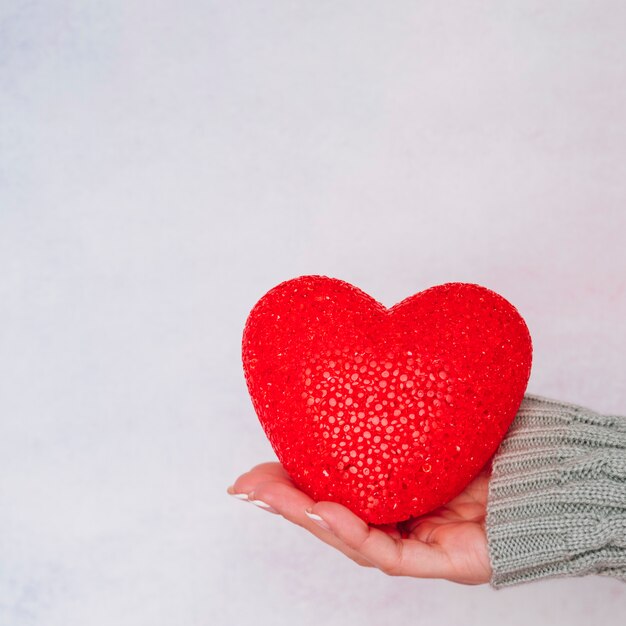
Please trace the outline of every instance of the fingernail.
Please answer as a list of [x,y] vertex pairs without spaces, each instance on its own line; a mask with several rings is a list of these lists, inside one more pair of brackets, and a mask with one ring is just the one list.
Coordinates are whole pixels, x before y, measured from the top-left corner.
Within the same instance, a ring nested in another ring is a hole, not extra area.
[[232,496],[236,498],[244,501],[248,501],[249,499],[248,494],[247,494],[243,492],[239,493],[235,492],[234,488],[232,485],[227,488],[227,493]]
[[249,498],[247,494],[245,493],[230,493],[230,495],[240,500],[245,501],[249,501]]
[[312,520],[325,530],[331,531],[330,527],[322,517],[314,513],[309,508],[305,509],[305,514]]
[[278,511],[265,502],[261,500],[255,499],[257,500],[249,500],[249,501],[257,506],[262,509],[275,514],[278,514]]

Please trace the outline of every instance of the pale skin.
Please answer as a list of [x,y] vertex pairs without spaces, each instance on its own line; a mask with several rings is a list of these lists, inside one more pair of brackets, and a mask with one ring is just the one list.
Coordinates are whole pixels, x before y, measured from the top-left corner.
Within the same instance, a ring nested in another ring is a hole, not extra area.
[[[369,525],[343,505],[329,501],[316,502],[296,487],[279,462],[268,462],[257,465],[239,477],[227,491],[243,500],[252,501],[264,510],[280,515],[289,521],[302,527],[322,541],[341,552],[361,566],[377,568],[387,575],[445,579],[461,584],[476,585],[489,582],[492,571],[488,554],[485,524],[488,485],[490,476],[490,464],[454,499],[432,512],[397,524]],[[315,518],[310,518],[304,510],[308,510]],[[321,526],[318,515],[328,528]]]

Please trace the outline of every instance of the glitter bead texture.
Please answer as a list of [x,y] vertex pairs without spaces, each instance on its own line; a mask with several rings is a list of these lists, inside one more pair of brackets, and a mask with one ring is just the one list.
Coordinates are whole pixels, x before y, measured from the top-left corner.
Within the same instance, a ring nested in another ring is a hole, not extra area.
[[493,456],[521,404],[530,375],[533,348],[528,328],[516,308],[499,294],[477,284],[453,282],[431,287],[387,308],[356,287],[333,277],[310,275],[287,280],[268,291],[254,306],[243,329],[242,352],[244,374],[255,412],[281,464],[298,487],[317,501],[326,500],[342,503],[370,524],[394,523],[432,511],[459,494]]

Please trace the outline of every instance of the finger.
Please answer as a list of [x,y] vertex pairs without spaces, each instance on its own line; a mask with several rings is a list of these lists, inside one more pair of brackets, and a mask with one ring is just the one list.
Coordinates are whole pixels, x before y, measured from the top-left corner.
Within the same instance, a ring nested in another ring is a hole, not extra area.
[[369,525],[347,508],[332,502],[318,502],[313,508],[313,512],[321,516],[337,536],[349,547],[387,574],[395,576],[409,576],[423,578],[446,578],[453,573],[448,559],[439,546],[426,544],[416,540],[395,538],[378,528]]
[[[264,480],[254,484],[254,488],[249,493],[250,500],[263,502],[270,506],[279,514],[289,521],[305,529],[325,543],[338,550],[360,565],[372,568],[372,564],[355,551],[350,548],[331,532],[322,528],[307,516],[304,511],[315,504],[314,500],[285,480],[277,473],[277,479]],[[237,488],[243,488],[249,484],[245,478]],[[271,472],[276,468],[270,468]],[[263,475],[259,470],[258,474]]]
[[250,470],[239,476],[227,491],[230,493],[248,494],[261,482],[271,480],[284,483],[289,485],[293,485],[293,481],[280,463],[276,462],[266,462],[255,466]]
[[[280,463],[276,462],[266,462],[255,466],[250,470],[239,477],[232,486],[227,489],[228,493],[233,494],[249,494],[261,482],[272,480],[285,483],[296,488],[291,478]],[[387,524],[374,525],[392,536],[399,538],[402,536],[397,524],[388,523]]]
[[385,524],[371,524],[376,528],[380,529],[392,537],[398,539],[402,539],[402,533],[397,524],[391,523]]

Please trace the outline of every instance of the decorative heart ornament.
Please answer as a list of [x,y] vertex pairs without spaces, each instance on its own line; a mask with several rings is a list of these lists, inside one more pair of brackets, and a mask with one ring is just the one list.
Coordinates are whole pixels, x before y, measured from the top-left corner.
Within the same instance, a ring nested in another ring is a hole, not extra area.
[[277,457],[296,485],[316,501],[325,500],[340,502],[370,524],[394,523],[429,512],[458,495],[495,453],[523,399],[531,371],[532,345],[528,328],[516,308],[497,293],[479,285],[451,282],[427,289],[387,308],[353,285],[334,278],[312,275],[286,280],[270,290],[252,308],[244,328],[242,346],[244,375],[255,411]]

